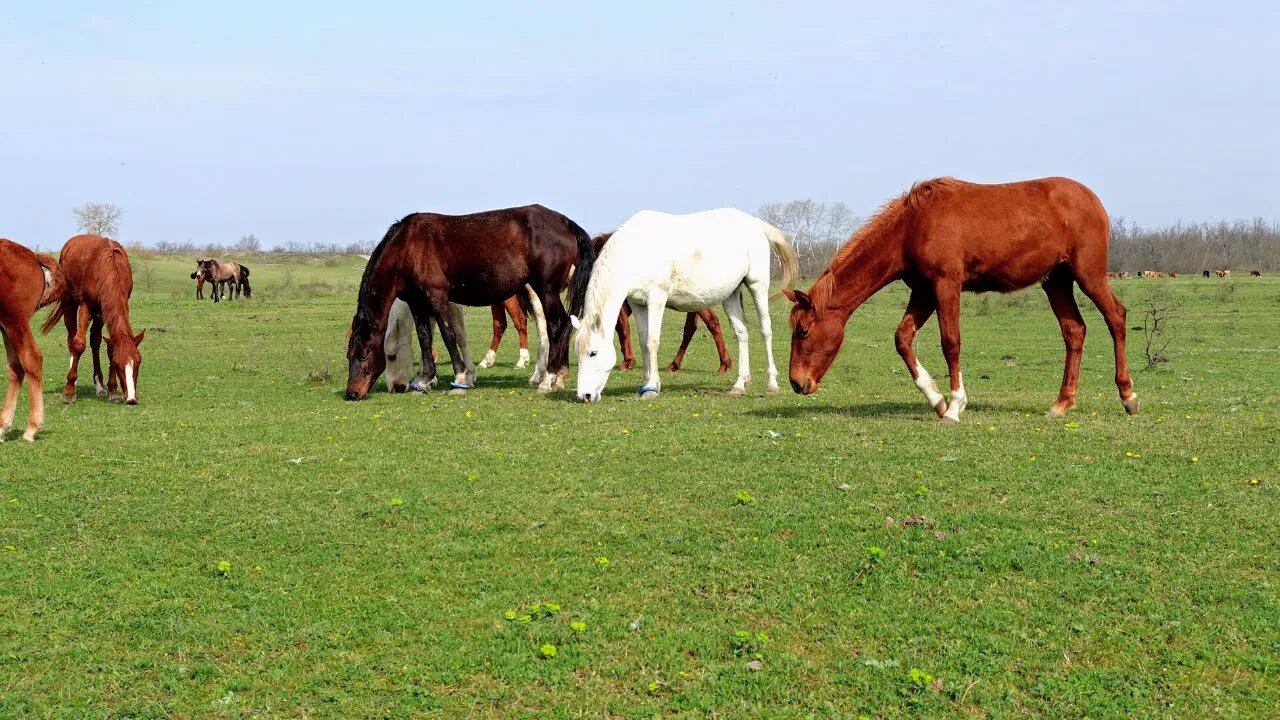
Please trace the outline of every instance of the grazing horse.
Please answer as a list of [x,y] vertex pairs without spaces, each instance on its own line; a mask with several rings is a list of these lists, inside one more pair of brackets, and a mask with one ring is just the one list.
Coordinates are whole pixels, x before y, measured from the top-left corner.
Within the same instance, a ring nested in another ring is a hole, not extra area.
[[[48,334],[59,318],[63,319],[68,335],[70,364],[62,399],[69,404],[75,402],[79,360],[86,348],[85,334],[89,333],[92,352],[94,385],[97,396],[106,395],[109,402],[123,402],[128,405],[137,405],[137,384],[142,360],[139,349],[146,331],[134,335],[129,321],[129,303],[133,282],[127,254],[118,242],[97,235],[79,235],[68,240],[62,249],[59,262],[66,280],[59,306],[44,323],[42,331]],[[104,323],[111,334],[107,338],[108,378],[104,389],[99,355]],[[124,389],[123,397],[117,395],[117,386]]]
[[1216,273],[1217,277],[1221,278],[1225,278],[1230,277],[1231,273],[1231,269],[1223,269],[1221,270],[1217,270]]
[[417,323],[424,364],[416,383],[425,388],[435,379],[435,362],[430,358],[431,334],[427,319],[435,319],[451,359],[455,376],[451,386],[458,391],[468,389],[467,370],[457,342],[458,331],[449,303],[476,306],[499,303],[525,289],[537,299],[549,332],[547,371],[541,377],[540,392],[561,388],[567,373],[570,325],[559,295],[567,286],[571,311],[580,312],[595,257],[590,238],[582,228],[564,215],[538,205],[456,216],[415,212],[392,225],[372,254],[363,273],[347,354],[349,369],[346,399],[363,399],[386,365],[382,347],[388,314],[395,298],[406,300]]
[[[1097,196],[1082,184],[1062,177],[992,185],[941,178],[918,183],[866,222],[838,252],[808,292],[786,292],[794,304],[789,318],[792,331],[790,381],[796,393],[813,394],[839,351],[849,316],[872,295],[896,280],[903,280],[912,291],[896,336],[896,346],[920,391],[944,422],[957,423],[967,403],[960,365],[960,297],[962,292],[1013,291],[1040,282],[1057,317],[1067,349],[1061,394],[1048,413],[1059,417],[1075,404],[1085,327],[1073,295],[1075,282],[1100,310],[1113,338],[1117,389],[1127,413],[1137,414],[1138,407],[1125,357],[1126,310],[1112,292],[1106,278],[1109,219]],[[948,403],[912,349],[916,331],[937,311],[943,352],[949,368],[951,395]]]
[[[388,392],[401,393],[408,391],[412,372],[413,356],[412,338],[415,322],[409,307],[403,300],[396,299],[392,306],[384,339],[384,352],[386,360],[385,376]],[[462,307],[452,303],[453,319],[458,328],[458,341],[465,358],[469,383],[474,385],[475,379],[474,370],[466,344],[466,334]],[[434,347],[431,354],[434,360]]]
[[38,309],[58,301],[62,293],[64,278],[58,263],[50,256],[37,254],[25,247],[5,239],[0,239],[0,330],[7,357],[7,387],[0,413],[0,443],[13,424],[20,388],[25,378],[27,383],[29,407],[27,426],[22,436],[23,441],[32,442],[44,421],[42,354],[30,327],[31,318]]
[[1171,270],[1168,274],[1169,279],[1170,278],[1177,278],[1177,272]]
[[740,210],[729,208],[682,215],[650,211],[639,212],[618,228],[603,249],[589,283],[584,316],[571,318],[579,332],[575,346],[579,363],[577,395],[581,401],[598,402],[616,361],[611,328],[626,302],[636,316],[643,359],[644,378],[638,392],[642,398],[657,398],[661,385],[657,362],[663,311],[668,307],[690,313],[722,302],[737,337],[739,348],[738,377],[729,394],[742,395],[750,378],[747,333],[742,301],[743,289],[749,290],[755,302],[767,363],[767,391],[777,392],[777,371],[772,353],[769,311],[770,248],[779,255],[783,289],[790,289],[799,268],[793,248],[779,229]]
[[1131,279],[1133,275],[1129,272],[1125,271],[1120,273],[1120,278],[1123,279]]
[[1209,270],[1203,270],[1202,273],[1202,277],[1205,278],[1210,278],[1211,275]]
[[478,366],[482,368],[488,368],[496,364],[496,352],[507,327],[506,317],[509,315],[518,335],[519,341],[519,353],[515,368],[526,368],[529,358],[527,324],[527,316],[522,307],[518,296],[512,296],[500,303],[492,304],[491,309],[493,328],[493,334],[490,347]]
[[[674,359],[666,368],[668,372],[680,371],[688,347],[696,333],[697,320],[701,319],[711,333],[716,346],[720,362],[717,372],[724,375],[733,365],[725,344],[719,320],[711,308],[704,308],[687,314],[681,343]],[[624,303],[618,317],[616,328],[623,357],[620,367],[624,370],[630,370],[634,365],[634,356],[632,350],[630,324],[631,311],[629,305]],[[598,255],[613,233],[609,232],[596,235],[593,239],[594,247]]]
[[1261,277],[1261,273],[1259,269],[1254,269],[1250,271],[1250,276],[1253,277]]

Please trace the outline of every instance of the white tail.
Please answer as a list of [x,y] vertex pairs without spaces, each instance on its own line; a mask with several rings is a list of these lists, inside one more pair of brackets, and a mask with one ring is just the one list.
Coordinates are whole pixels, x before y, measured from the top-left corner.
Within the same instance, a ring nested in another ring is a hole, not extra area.
[[767,222],[761,221],[769,243],[774,252],[778,255],[782,276],[780,283],[780,289],[789,290],[793,288],[795,280],[798,276],[799,268],[798,260],[793,248],[782,231]]

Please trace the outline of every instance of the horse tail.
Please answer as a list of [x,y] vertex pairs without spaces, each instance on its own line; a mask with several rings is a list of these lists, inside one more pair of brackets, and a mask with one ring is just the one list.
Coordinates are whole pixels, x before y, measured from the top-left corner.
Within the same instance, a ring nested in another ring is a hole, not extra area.
[[250,274],[249,268],[243,265],[239,265],[240,269],[240,274],[239,281],[241,285],[242,291],[246,299],[251,298],[251,290],[248,278]]
[[798,275],[799,267],[798,259],[792,246],[782,231],[767,222],[761,221],[769,244],[773,251],[778,255],[782,276],[780,290],[793,290],[795,280]]
[[586,293],[591,273],[596,257],[594,242],[589,234],[579,225],[566,217],[565,219],[570,229],[574,233],[578,251],[578,260],[571,272],[568,285],[569,307],[570,314],[580,317],[585,303]]

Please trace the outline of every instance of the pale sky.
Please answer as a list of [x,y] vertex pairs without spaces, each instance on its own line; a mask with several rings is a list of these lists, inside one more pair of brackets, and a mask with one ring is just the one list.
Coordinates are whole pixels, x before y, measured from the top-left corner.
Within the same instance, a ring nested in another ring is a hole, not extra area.
[[987,183],[1063,174],[1091,185],[1111,213],[1144,224],[1280,216],[1280,2],[656,2],[630,3],[225,1],[205,3],[0,0],[0,236],[47,249],[57,247],[76,230],[69,208],[87,201],[114,202],[125,208],[120,240],[148,244],[166,240],[229,243],[252,231],[266,244],[377,241],[390,223],[411,211],[466,212],[538,202],[566,213],[591,231],[610,229],[641,208],[681,212],[732,205],[754,212],[764,202],[806,198],[845,202],[864,215],[917,180],[944,174]]

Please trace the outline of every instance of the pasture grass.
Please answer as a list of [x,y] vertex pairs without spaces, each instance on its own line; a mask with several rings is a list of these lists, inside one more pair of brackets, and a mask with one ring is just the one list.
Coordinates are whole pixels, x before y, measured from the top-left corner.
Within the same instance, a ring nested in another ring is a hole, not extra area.
[[[730,399],[704,330],[657,402],[637,401],[638,371],[614,373],[602,404],[582,407],[568,393],[539,397],[514,368],[515,332],[469,395],[387,395],[380,382],[368,402],[343,402],[345,334],[354,306],[359,260],[299,267],[252,263],[255,299],[216,305],[191,298],[190,259],[154,257],[150,289],[136,282],[134,327],[148,327],[137,407],[112,406],[93,396],[83,371],[78,404],[59,403],[66,338],[43,337],[48,421],[36,444],[0,444],[0,717],[381,717],[568,718],[1267,717],[1280,707],[1280,555],[1276,551],[1280,281],[1241,278],[1229,293],[1218,279],[1117,282],[1135,327],[1153,282],[1184,300],[1169,363],[1145,370],[1135,330],[1129,355],[1143,414],[1126,418],[1115,393],[1106,327],[1091,306],[1079,406],[1063,421],[1043,416],[1056,396],[1064,350],[1042,293],[966,298],[963,363],[971,404],[959,427],[939,425],[892,348],[906,293],[891,287],[854,315],[843,352],[817,396],[765,395],[759,338],[751,342],[755,379],[746,398]],[[773,304],[776,349],[785,387],[788,338],[783,300]],[[917,341],[923,363],[944,375],[934,321]],[[490,338],[487,309],[472,309],[468,334],[479,356]],[[682,318],[668,313],[662,362],[671,359]]]

